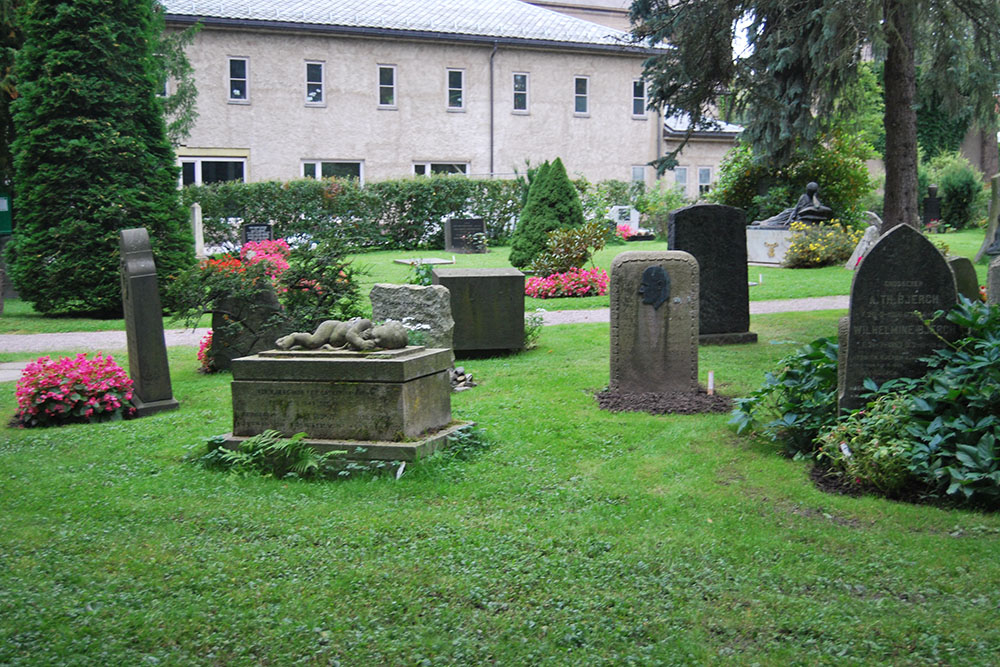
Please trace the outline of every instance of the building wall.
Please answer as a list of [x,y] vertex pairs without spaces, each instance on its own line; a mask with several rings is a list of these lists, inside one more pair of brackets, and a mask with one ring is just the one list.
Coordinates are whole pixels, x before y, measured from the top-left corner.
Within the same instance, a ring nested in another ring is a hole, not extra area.
[[[439,42],[309,35],[289,32],[255,32],[204,28],[188,50],[198,88],[198,119],[179,156],[246,157],[246,180],[286,180],[301,177],[303,160],[362,160],[364,180],[382,180],[413,175],[413,162],[469,163],[469,175],[490,175],[490,58],[493,46],[458,45]],[[502,48],[494,56],[493,174],[507,177],[526,163],[561,157],[571,175],[580,174],[591,180],[629,179],[633,167],[656,159],[658,120],[652,112],[640,118],[632,117],[632,80],[641,76],[642,57]],[[228,57],[249,59],[249,102],[228,103]],[[324,106],[308,106],[305,101],[306,60],[324,63]],[[396,66],[396,109],[379,109],[377,76],[379,64]],[[465,110],[458,112],[447,110],[446,68],[463,69],[465,78]],[[512,112],[512,73],[529,73],[529,108],[527,114]],[[584,117],[574,114],[574,79],[577,75],[590,77],[590,113]],[[652,168],[646,169],[648,182],[653,183]]]
[[[699,169],[710,169],[710,188],[714,186],[718,179],[718,170],[723,158],[728,151],[735,146],[735,139],[715,139],[693,138],[677,157],[678,162],[677,167],[687,169],[687,183],[682,189],[686,198],[692,201],[696,201],[701,198],[701,192],[699,186]],[[676,186],[677,169],[665,173],[666,186]],[[668,153],[676,148],[677,142],[666,141],[664,153]]]

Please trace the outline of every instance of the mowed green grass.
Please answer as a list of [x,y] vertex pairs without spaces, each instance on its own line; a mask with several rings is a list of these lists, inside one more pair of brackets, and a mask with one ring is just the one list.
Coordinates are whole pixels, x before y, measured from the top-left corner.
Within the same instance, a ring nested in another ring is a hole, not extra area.
[[[130,422],[0,432],[0,664],[342,664],[347,665],[622,664],[992,664],[1000,651],[1000,516],[974,512],[823,494],[808,479],[808,464],[779,457],[771,445],[735,437],[724,415],[674,416],[601,412],[592,395],[608,382],[608,325],[548,326],[537,349],[517,356],[463,361],[481,386],[453,396],[453,416],[478,422],[494,445],[468,462],[435,458],[409,467],[402,475],[309,484],[203,471],[181,460],[190,448],[230,428],[229,375],[199,376],[193,348],[171,348],[169,357],[180,410]],[[752,317],[760,343],[700,349],[700,377],[713,369],[721,393],[743,396],[796,344],[836,332],[837,311]],[[13,383],[0,386],[0,415],[14,413]]]

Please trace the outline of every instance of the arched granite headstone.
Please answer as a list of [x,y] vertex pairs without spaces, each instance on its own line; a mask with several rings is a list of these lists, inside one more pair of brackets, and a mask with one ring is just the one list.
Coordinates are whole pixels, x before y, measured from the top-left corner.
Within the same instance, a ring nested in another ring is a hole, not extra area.
[[839,404],[840,410],[852,410],[863,406],[864,380],[870,378],[879,384],[898,377],[920,377],[927,369],[920,360],[942,345],[941,339],[954,340],[960,336],[959,328],[941,318],[930,328],[924,323],[938,310],[949,310],[958,302],[955,277],[945,258],[928,239],[908,225],[898,225],[881,237],[863,260],[853,278],[846,341],[841,337],[843,367],[840,371]]

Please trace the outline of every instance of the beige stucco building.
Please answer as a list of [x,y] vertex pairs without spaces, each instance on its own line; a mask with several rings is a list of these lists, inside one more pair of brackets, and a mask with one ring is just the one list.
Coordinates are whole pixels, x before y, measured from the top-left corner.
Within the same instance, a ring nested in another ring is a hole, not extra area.
[[464,173],[471,176],[510,176],[530,163],[561,157],[569,173],[592,179],[655,180],[654,170],[646,165],[662,152],[661,119],[646,109],[641,74],[646,51],[627,45],[622,32],[513,0],[165,0],[168,25],[179,28],[198,22],[203,25],[188,50],[198,89],[198,121],[178,152],[186,183],[238,178],[256,181],[336,174],[378,180],[439,172]]

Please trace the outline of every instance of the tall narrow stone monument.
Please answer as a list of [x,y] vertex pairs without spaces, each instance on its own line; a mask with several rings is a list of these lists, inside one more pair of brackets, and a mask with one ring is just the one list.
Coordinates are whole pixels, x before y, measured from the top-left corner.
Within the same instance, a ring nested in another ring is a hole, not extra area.
[[146,228],[120,230],[120,252],[123,307],[126,326],[130,376],[134,383],[133,403],[139,417],[178,408],[179,404],[173,397],[167,357],[161,306],[154,260]]
[[943,345],[942,340],[955,340],[960,334],[959,328],[942,318],[929,325],[925,324],[937,310],[950,310],[957,302],[956,278],[944,257],[928,238],[904,223],[894,228],[881,237],[863,260],[853,278],[848,322],[841,329],[841,363],[838,392],[840,409],[844,411],[862,407],[865,402],[860,396],[866,392],[864,381],[869,378],[880,384],[899,377],[920,377],[926,370],[926,365],[919,360]]
[[995,256],[1000,253],[1000,173],[991,177],[991,197],[988,209],[986,234],[983,242],[973,261],[977,264],[987,253]]
[[698,262],[690,253],[679,251],[633,251],[619,254],[612,263],[610,294],[610,390],[623,393],[655,393],[696,392],[698,388],[699,274]]
[[1000,257],[993,259],[988,268],[987,287],[987,303],[994,305],[1000,305]]
[[673,211],[669,214],[668,227],[669,249],[687,252],[697,260],[700,272],[699,340],[701,344],[756,343],[757,334],[749,332],[749,302],[746,217],[741,209],[721,205],[697,204]]

